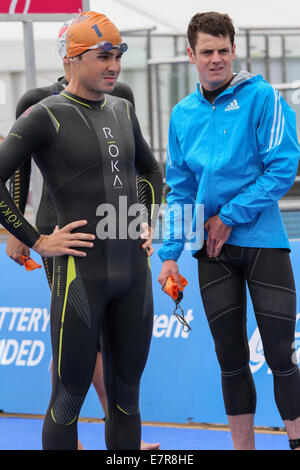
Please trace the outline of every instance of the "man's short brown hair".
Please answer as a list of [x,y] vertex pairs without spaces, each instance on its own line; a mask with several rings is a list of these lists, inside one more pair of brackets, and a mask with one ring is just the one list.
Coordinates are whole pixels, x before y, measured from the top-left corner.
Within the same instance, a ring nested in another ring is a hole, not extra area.
[[193,16],[188,26],[187,35],[191,47],[194,51],[197,40],[198,33],[200,32],[212,35],[217,37],[221,36],[225,37],[229,36],[232,45],[233,47],[235,35],[235,30],[231,18],[227,14],[223,14],[216,12],[206,12],[204,13],[198,13]]

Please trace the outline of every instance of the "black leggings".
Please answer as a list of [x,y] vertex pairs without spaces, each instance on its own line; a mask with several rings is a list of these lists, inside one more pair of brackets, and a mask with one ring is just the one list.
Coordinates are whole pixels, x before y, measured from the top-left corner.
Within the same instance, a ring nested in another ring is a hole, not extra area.
[[298,366],[293,360],[296,316],[296,297],[294,279],[288,250],[264,248],[245,248],[232,245],[224,245],[218,258],[210,260],[206,253],[206,246],[199,252],[198,261],[199,282],[204,308],[215,344],[215,348],[221,371],[223,396],[227,415],[255,414],[256,402],[256,392],[249,364],[249,348],[246,327],[246,282],[247,282],[264,350],[265,359],[273,374],[275,399],[278,409],[283,420],[293,420],[300,416],[300,374]]
[[52,393],[43,428],[43,449],[77,450],[77,422],[81,407],[92,381],[100,335],[107,403],[105,426],[106,449],[130,450],[140,449],[141,435],[141,419],[139,409],[139,395],[140,379],[146,363],[152,334],[153,318],[153,309],[151,275],[146,256],[139,247],[131,267],[122,267],[114,281],[108,281],[100,265],[92,261],[92,257],[76,258],[66,256],[55,258],[51,306],[51,334],[53,358],[53,384]]

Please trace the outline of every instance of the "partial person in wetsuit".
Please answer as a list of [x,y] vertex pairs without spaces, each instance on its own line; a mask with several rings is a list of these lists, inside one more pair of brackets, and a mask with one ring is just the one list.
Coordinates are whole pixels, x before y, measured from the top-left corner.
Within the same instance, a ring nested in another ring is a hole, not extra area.
[[[0,221],[13,235],[44,257],[55,256],[51,308],[51,332],[53,359],[53,389],[43,428],[43,449],[77,449],[77,418],[93,377],[99,335],[101,337],[107,405],[105,425],[106,444],[108,449],[139,449],[141,441],[141,419],[139,409],[139,389],[141,376],[146,363],[152,334],[153,316],[153,305],[150,269],[147,254],[152,254],[151,231],[143,223],[141,235],[139,228],[141,222],[135,211],[137,202],[136,175],[151,189],[154,200],[146,203],[160,203],[162,188],[162,176],[158,165],[142,135],[133,108],[127,100],[103,94],[112,91],[120,71],[121,56],[127,48],[115,26],[103,15],[89,11],[80,15],[70,26],[67,39],[67,49],[71,64],[71,81],[64,92],[47,98],[26,111],[16,122],[0,149]],[[51,235],[40,235],[24,218],[10,197],[5,185],[7,180],[31,153],[41,171],[56,210],[59,228]]]
[[[28,91],[22,96],[17,105],[16,114],[16,118],[22,115],[27,109],[49,96],[59,93],[64,90],[70,81],[70,64],[66,52],[66,39],[68,28],[73,20],[63,24],[58,35],[58,51],[63,63],[65,74],[58,81],[47,87],[33,89]],[[10,192],[13,199],[20,211],[24,214],[29,190],[31,171],[31,158],[28,158],[24,164],[18,169],[10,180]],[[57,223],[57,219],[56,212],[49,193],[45,184],[43,184],[41,198],[36,217],[36,226],[39,233],[50,235],[53,231]],[[104,411],[106,410],[106,400],[103,376],[103,370],[102,357],[100,349],[100,337],[99,340],[99,350],[97,356],[95,370],[92,382]],[[22,254],[26,257],[30,257],[30,249],[11,234],[9,234],[6,252],[10,258],[22,265]],[[126,84],[121,82],[117,82],[111,94],[128,100],[135,110],[134,96],[130,87]],[[53,259],[43,257],[42,259],[50,290],[53,277]],[[148,443],[142,440],[141,443],[141,450],[152,450],[159,449],[159,443]],[[82,443],[78,440],[78,448],[83,449]]]

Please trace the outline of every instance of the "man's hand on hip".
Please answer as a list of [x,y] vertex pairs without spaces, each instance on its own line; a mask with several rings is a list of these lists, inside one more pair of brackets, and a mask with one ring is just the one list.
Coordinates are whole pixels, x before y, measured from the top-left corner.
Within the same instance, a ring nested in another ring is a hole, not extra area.
[[72,231],[88,224],[86,220],[80,220],[68,224],[59,230],[57,226],[51,235],[41,235],[32,248],[43,257],[49,257],[66,255],[82,257],[86,256],[85,251],[80,251],[75,248],[92,248],[95,237],[93,234],[76,232],[75,234]]

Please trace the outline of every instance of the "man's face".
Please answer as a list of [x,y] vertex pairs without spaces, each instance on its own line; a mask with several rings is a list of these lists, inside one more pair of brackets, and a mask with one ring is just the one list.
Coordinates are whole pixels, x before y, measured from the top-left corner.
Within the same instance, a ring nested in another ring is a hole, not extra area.
[[86,92],[90,95],[96,97],[103,94],[112,92],[121,70],[121,61],[122,53],[116,49],[112,49],[108,52],[104,51],[101,48],[90,50],[83,54],[80,59],[75,57],[76,64],[72,69],[72,79],[74,74],[76,74],[77,83],[79,83],[80,89]]
[[205,89],[212,91],[222,86],[230,80],[232,76],[232,63],[235,57],[235,43],[232,48],[229,36],[221,36],[217,37],[207,34],[199,32],[194,52],[189,46],[187,50],[189,59],[192,64],[195,64],[198,71],[200,82]]

